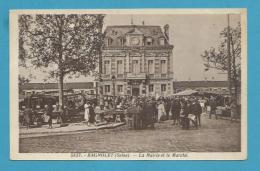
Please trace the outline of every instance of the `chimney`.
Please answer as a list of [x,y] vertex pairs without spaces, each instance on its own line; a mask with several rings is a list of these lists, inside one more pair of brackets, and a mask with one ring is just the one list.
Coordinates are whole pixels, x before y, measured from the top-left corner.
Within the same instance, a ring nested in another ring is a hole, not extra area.
[[164,27],[164,33],[167,40],[169,41],[169,25],[167,23]]

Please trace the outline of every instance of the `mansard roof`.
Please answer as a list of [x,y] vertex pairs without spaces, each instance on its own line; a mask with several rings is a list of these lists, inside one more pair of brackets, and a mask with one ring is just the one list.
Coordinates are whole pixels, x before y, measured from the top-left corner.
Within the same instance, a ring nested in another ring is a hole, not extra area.
[[163,37],[166,41],[166,44],[168,44],[167,40],[160,26],[146,25],[115,25],[111,26],[107,26],[104,33],[105,35],[105,37],[109,37],[113,39],[115,39],[119,37],[124,37],[128,34],[141,34],[145,37],[150,37],[156,40]]

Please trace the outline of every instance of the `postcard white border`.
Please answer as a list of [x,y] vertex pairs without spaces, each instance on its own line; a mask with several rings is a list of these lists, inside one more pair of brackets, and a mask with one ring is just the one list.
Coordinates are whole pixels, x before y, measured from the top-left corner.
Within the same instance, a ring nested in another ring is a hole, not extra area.
[[[108,9],[92,9],[84,10],[70,9],[62,10],[58,9],[44,10],[10,10],[9,16],[10,24],[9,22],[10,39],[9,43],[10,61],[9,65],[10,67],[10,75],[9,79],[10,87],[10,141],[10,159],[13,160],[246,160],[247,158],[247,9],[243,8],[239,9],[232,8],[228,9],[202,8],[203,9],[196,8],[198,9]],[[51,14],[65,14],[74,13],[81,14],[85,13],[92,14],[168,14],[166,15],[175,14],[241,14],[241,39],[242,43],[241,62],[242,69],[241,100],[241,142],[241,152],[192,152],[152,153],[106,153],[102,154],[84,153],[19,153],[19,137],[18,106],[18,98],[19,100],[18,88],[18,15],[23,14]],[[155,157],[146,157],[150,155],[154,154]],[[115,157],[117,156],[126,156],[124,157]],[[88,156],[92,154],[92,157]]]

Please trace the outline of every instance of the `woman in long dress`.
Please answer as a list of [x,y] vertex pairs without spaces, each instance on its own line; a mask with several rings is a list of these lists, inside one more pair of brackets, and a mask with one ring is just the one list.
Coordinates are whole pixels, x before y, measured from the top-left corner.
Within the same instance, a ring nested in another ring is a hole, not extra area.
[[163,101],[161,100],[157,108],[158,110],[158,122],[160,122],[162,116],[166,114],[166,113]]
[[89,124],[89,106],[90,106],[89,102],[85,102],[87,103],[84,105],[85,110],[84,117],[86,123]]

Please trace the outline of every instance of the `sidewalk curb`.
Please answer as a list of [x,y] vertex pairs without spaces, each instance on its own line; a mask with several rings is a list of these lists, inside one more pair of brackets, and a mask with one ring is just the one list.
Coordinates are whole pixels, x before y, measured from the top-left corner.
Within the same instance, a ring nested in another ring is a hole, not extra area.
[[125,125],[125,123],[118,123],[114,125],[105,125],[104,127],[104,125],[97,127],[89,128],[85,129],[81,129],[68,131],[64,131],[60,130],[62,131],[48,132],[40,132],[38,133],[39,132],[23,133],[19,133],[19,138],[23,138],[40,137],[48,136],[59,135],[64,135],[69,134],[76,133],[91,132],[96,130],[109,129],[117,128],[117,127]]

